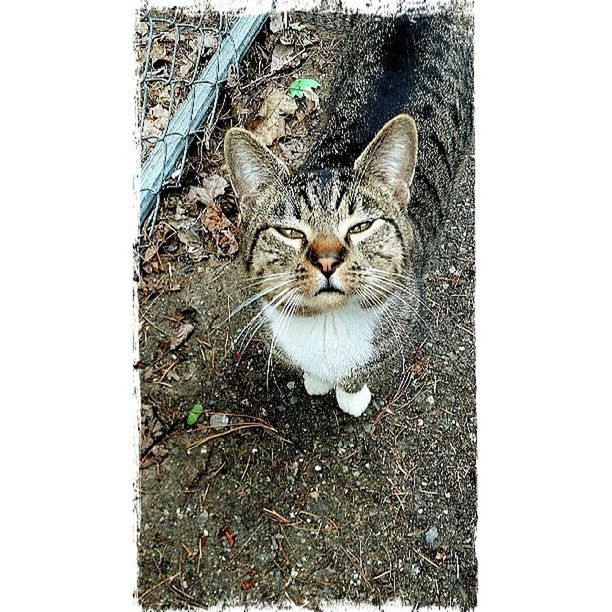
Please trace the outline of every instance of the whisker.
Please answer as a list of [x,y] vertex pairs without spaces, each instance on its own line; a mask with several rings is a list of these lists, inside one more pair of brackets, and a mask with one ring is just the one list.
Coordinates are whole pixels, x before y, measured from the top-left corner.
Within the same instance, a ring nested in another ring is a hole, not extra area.
[[264,283],[268,281],[276,280],[280,280],[284,277],[286,278],[290,276],[291,272],[281,272],[283,273],[278,273],[261,276],[253,279],[248,280],[241,288],[242,289]]
[[297,289],[293,289],[294,292],[283,307],[278,323],[278,333],[272,326],[272,339],[270,345],[269,358],[268,356],[266,375],[266,390],[269,391],[269,377],[275,344],[278,337],[284,329],[289,319],[288,315],[293,305],[298,298]]
[[411,297],[417,300],[432,314],[436,314],[424,300],[418,294],[405,284],[400,283],[394,278],[389,278],[392,276],[400,278],[406,281],[407,279],[405,275],[391,272],[376,268],[367,268],[366,271],[376,273],[375,276],[378,280],[384,281],[392,285],[399,290],[404,292]]
[[245,352],[246,350],[257,333],[266,322],[266,316],[265,318],[266,309],[272,310],[279,305],[286,299],[289,300],[292,296],[287,294],[293,289],[288,289],[286,293],[281,297],[284,298],[275,302],[274,300],[268,304],[265,305],[257,316],[261,317],[259,321],[255,326],[247,340],[246,335],[240,348],[240,352]]
[[229,321],[233,316],[252,303],[262,297],[280,288],[288,285],[292,283],[292,280],[287,280],[258,292],[250,297],[235,308],[224,321],[223,321],[218,325],[222,325]]
[[240,338],[258,319],[264,315],[266,308],[273,308],[275,304],[279,302],[287,293],[291,291],[292,287],[288,287],[281,290],[280,293],[276,296],[257,313],[253,316],[249,322],[239,333],[235,338],[233,342],[234,345]]
[[422,318],[412,304],[409,303],[400,296],[398,295],[394,295],[389,288],[382,285],[374,282],[370,282],[369,287],[387,299],[392,297],[400,301],[427,327],[428,331],[432,331],[427,321]]

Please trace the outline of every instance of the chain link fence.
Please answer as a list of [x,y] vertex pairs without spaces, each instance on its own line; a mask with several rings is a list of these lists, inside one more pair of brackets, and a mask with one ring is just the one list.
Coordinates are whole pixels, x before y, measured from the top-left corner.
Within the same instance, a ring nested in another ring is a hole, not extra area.
[[140,12],[135,43],[138,64],[141,68],[139,76],[140,92],[138,103],[138,127],[141,146],[140,207],[140,221],[150,229],[155,225],[162,187],[179,187],[185,163],[188,145],[194,135],[199,132],[206,138],[214,126],[220,87],[227,79],[239,79],[238,63],[265,22],[267,15],[242,15],[209,11],[198,13],[190,13],[180,9],[164,10],[144,9]]

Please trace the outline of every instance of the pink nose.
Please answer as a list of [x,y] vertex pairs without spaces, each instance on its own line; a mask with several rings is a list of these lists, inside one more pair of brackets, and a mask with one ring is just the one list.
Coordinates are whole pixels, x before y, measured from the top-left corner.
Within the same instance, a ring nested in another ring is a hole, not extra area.
[[338,266],[343,262],[346,252],[344,247],[337,238],[331,237],[325,237],[316,240],[311,244],[307,251],[306,256],[310,263],[319,269],[324,276],[328,278],[332,275]]
[[338,257],[322,257],[318,258],[317,262],[321,270],[324,275],[328,276],[332,274],[336,265],[338,261]]

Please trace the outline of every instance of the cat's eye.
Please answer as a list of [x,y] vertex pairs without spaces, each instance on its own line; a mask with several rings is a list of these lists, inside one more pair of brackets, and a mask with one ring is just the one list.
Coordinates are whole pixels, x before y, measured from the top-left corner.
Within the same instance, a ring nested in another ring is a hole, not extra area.
[[370,221],[366,221],[353,226],[349,229],[349,233],[353,234],[360,233],[365,231],[371,227],[374,221]]
[[286,237],[290,239],[295,239],[304,240],[305,236],[302,232],[297,230],[293,228],[279,227],[274,228],[281,234]]

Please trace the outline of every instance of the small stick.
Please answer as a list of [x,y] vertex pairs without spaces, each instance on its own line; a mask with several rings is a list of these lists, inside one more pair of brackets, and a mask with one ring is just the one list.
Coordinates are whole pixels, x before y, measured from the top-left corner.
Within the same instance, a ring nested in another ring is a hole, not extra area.
[[176,366],[179,360],[177,358],[176,360],[172,362],[170,366],[165,370],[157,382],[156,380],[155,382],[161,383],[169,372],[170,372],[170,370]]
[[388,574],[392,572],[391,571],[390,569],[372,578],[372,580],[376,580],[379,579]]
[[287,518],[283,516],[279,513],[274,510],[263,508],[263,511],[271,516],[276,520],[284,524],[288,524],[291,522]]
[[139,601],[142,601],[149,594],[167,582],[171,581],[177,578],[180,574],[180,571],[172,576],[169,577],[161,581],[152,587],[150,588],[141,595],[139,597]]
[[412,550],[423,559],[428,563],[435,567],[439,569],[439,565],[434,562],[427,557],[418,550],[413,548]]
[[276,432],[274,428],[258,423],[250,423],[248,424],[244,424],[220,433],[209,436],[203,439],[188,447],[188,450],[191,450],[200,446],[214,439],[227,435],[236,431],[252,428],[261,428]]

